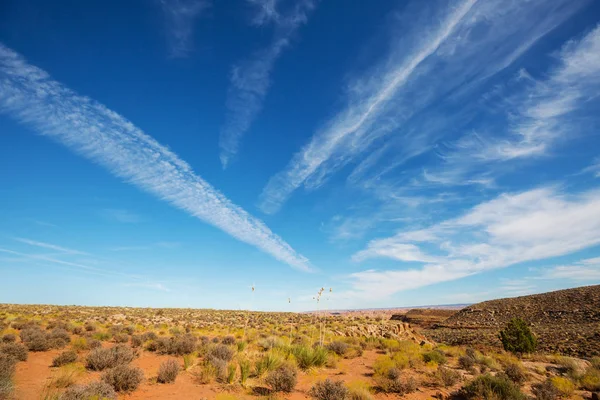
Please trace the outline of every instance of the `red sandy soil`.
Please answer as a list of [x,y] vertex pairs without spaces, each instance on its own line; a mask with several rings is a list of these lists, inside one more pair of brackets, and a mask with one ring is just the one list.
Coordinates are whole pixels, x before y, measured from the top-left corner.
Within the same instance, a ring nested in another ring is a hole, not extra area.
[[[131,400],[138,399],[214,399],[218,393],[230,393],[240,399],[255,399],[260,396],[251,393],[249,389],[217,384],[202,385],[195,383],[191,372],[182,371],[174,384],[157,384],[155,378],[161,362],[172,357],[157,355],[153,353],[142,351],[139,358],[133,361],[133,365],[140,367],[144,371],[145,380],[134,393],[120,395],[119,398]],[[339,361],[337,368],[333,369],[324,368],[305,373],[299,371],[299,381],[295,391],[281,397],[291,400],[309,399],[308,392],[310,388],[315,382],[329,378],[349,383],[359,381],[363,381],[373,385],[372,375],[372,366],[378,355],[375,351],[366,351],[361,358],[343,359]],[[16,399],[31,400],[41,398],[45,386],[51,379],[55,369],[50,367],[53,358],[62,351],[53,350],[45,352],[30,352],[28,361],[18,363],[15,379],[16,388],[15,393]],[[439,390],[435,389],[422,388],[417,392],[403,398],[414,400],[430,399]],[[99,379],[100,372],[86,372],[78,379],[77,383],[84,383]],[[398,398],[394,395],[377,394],[374,398],[385,399]],[[86,354],[81,354],[80,359],[84,358]]]

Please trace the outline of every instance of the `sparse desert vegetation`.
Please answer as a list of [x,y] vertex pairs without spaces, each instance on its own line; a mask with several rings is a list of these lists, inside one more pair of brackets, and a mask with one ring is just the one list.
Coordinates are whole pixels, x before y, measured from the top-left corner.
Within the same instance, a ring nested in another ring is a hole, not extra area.
[[383,312],[378,316],[371,313],[275,313],[182,309],[154,309],[102,307],[0,305],[0,399],[131,399],[162,398],[251,399],[268,398],[358,400],[397,398],[542,400],[591,398],[592,393],[600,391],[600,357],[590,347],[590,357],[576,357],[536,350],[535,343],[543,349],[546,345],[526,319],[509,319],[496,330],[497,345],[437,341],[427,334],[456,311],[445,310],[422,312],[410,311],[411,321]]

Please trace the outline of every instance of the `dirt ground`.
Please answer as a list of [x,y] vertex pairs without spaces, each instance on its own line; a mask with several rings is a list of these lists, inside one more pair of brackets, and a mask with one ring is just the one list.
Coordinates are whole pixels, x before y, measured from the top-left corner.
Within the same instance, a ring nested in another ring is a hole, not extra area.
[[[120,394],[119,398],[131,400],[146,399],[214,399],[221,393],[230,394],[240,399],[255,399],[261,395],[260,389],[253,393],[251,387],[261,387],[260,382],[249,380],[247,389],[238,385],[208,384],[199,384],[194,381],[193,371],[181,371],[174,384],[158,384],[155,380],[159,366],[161,362],[172,357],[159,355],[146,351],[142,351],[139,357],[132,364],[141,368],[145,375],[145,380],[136,391],[130,394]],[[372,372],[372,366],[378,355],[375,351],[366,351],[362,357],[357,358],[340,360],[336,369],[323,368],[307,372],[299,372],[298,384],[295,391],[280,397],[291,400],[310,399],[307,392],[315,382],[329,378],[349,383],[363,381],[373,385]],[[53,358],[62,351],[53,350],[45,352],[30,352],[28,360],[18,364],[15,379],[16,388],[15,393],[16,399],[25,400],[42,399],[44,395],[44,389],[51,381],[57,369],[50,367]],[[416,400],[429,399],[440,390],[434,389],[430,390],[422,388],[418,391],[403,398]],[[77,378],[76,383],[84,383],[99,379],[100,372],[85,371]],[[374,395],[378,399],[390,399],[398,396],[379,394]],[[80,360],[86,356],[82,352]]]

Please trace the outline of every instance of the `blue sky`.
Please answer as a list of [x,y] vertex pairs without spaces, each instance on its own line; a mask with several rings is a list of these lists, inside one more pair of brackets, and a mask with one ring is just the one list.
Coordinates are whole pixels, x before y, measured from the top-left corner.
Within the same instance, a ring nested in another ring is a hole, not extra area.
[[317,309],[313,298],[320,287],[333,288],[318,307],[355,308],[460,303],[600,283],[600,2],[592,0],[495,0],[340,2],[305,0],[184,0],[128,1],[124,6],[98,1],[5,1],[0,6],[0,302],[283,310]]

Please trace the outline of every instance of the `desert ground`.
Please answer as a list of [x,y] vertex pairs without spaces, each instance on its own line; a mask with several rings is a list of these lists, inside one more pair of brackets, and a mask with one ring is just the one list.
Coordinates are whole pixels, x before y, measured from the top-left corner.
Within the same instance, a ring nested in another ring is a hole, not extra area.
[[[516,305],[511,301],[470,306],[460,311],[447,309],[375,310],[364,312],[277,313],[240,311],[27,305],[0,304],[0,399],[300,399],[451,399],[592,399],[600,389],[600,358],[593,338],[600,333],[598,318],[599,303],[584,306],[545,299],[547,305],[521,312],[528,318],[539,349],[528,354],[505,351],[496,336],[510,316],[517,316],[514,308],[528,310],[527,304],[540,304],[540,298],[527,296]],[[549,334],[544,318],[559,332],[572,331],[583,308],[585,312],[579,343],[577,337],[564,346],[560,335]],[[584,301],[594,301],[600,287],[596,285],[577,292],[547,294],[553,298],[569,295]],[[559,304],[561,313],[548,312]]]

